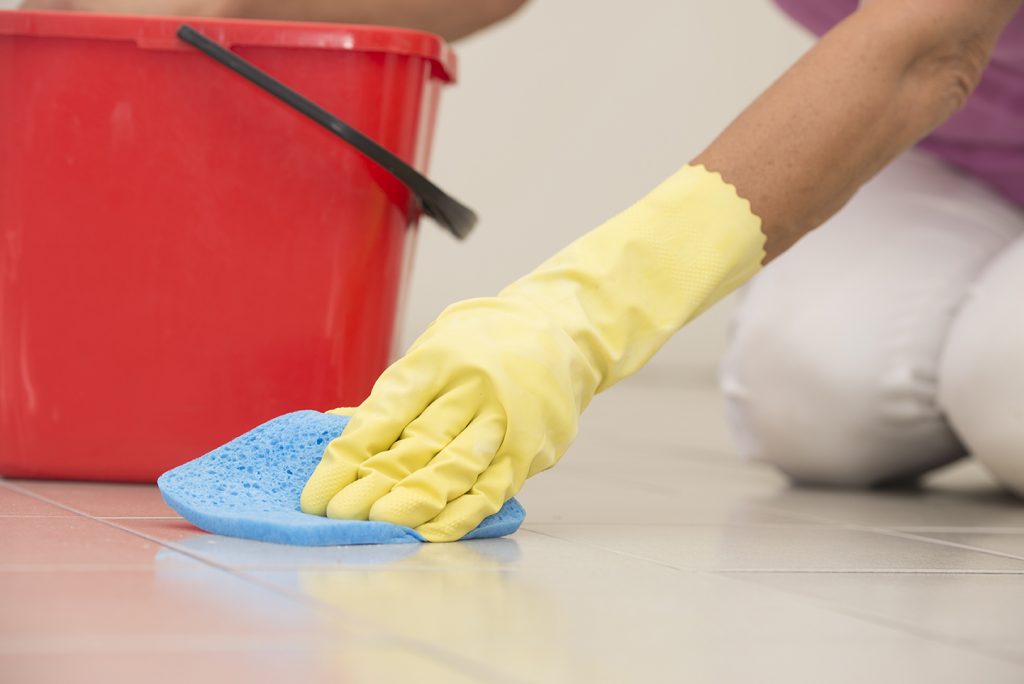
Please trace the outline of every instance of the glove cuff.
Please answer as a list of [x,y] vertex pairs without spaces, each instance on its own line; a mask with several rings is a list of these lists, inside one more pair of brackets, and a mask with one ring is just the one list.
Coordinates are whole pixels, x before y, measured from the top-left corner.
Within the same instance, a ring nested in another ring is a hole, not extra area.
[[733,186],[702,166],[687,166],[662,183],[636,204],[565,248],[530,274],[509,286],[499,296],[526,300],[546,314],[576,341],[599,377],[598,392],[639,369],[674,332],[756,274],[765,255],[761,221]]

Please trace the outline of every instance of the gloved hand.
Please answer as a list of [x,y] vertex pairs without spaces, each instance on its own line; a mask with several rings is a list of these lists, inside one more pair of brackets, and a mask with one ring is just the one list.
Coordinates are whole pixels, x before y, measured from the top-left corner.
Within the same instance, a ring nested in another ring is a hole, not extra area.
[[518,491],[525,479],[554,465],[576,435],[579,416],[595,394],[639,369],[677,329],[755,274],[764,256],[760,222],[734,188],[702,167],[686,166],[629,209],[583,237],[495,297],[464,301],[447,308],[402,357],[382,374],[367,400],[355,410],[344,434],[330,444],[302,493],[301,508],[307,513],[347,519],[384,521],[414,527],[429,541],[459,540]]

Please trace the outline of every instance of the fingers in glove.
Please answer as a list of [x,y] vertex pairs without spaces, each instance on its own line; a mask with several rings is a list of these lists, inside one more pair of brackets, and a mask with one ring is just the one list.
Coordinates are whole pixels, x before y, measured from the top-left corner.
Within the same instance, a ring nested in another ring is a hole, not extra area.
[[303,512],[315,515],[325,515],[329,503],[342,489],[356,480],[359,466],[369,458],[390,448],[400,437],[405,428],[420,415],[433,398],[433,387],[416,388],[401,367],[397,364],[387,370],[378,381],[369,397],[353,414],[343,434],[328,445],[322,459],[307,482],[300,497],[300,507]]
[[326,515],[331,518],[355,520],[366,520],[373,505],[399,482],[427,464],[459,434],[463,431],[476,414],[479,392],[471,385],[456,387],[433,401],[422,413],[405,427],[399,439],[387,449],[368,458],[357,464],[355,477],[340,489],[327,505]]
[[425,466],[412,472],[372,505],[369,514],[369,520],[384,521],[415,528],[437,517],[451,501],[468,492],[478,481],[480,476],[492,463],[501,445],[506,427],[503,414],[497,411],[487,411],[475,419]]
[[457,541],[474,529],[487,517],[499,511],[506,501],[513,496],[521,484],[514,467],[512,459],[500,454],[491,465],[480,476],[468,492],[450,502],[438,516],[429,522],[415,528],[426,540],[433,542]]

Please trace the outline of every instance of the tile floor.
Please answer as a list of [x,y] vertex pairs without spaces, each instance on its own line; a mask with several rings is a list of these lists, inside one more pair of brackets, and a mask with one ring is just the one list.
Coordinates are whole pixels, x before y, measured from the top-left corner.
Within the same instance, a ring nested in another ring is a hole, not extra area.
[[295,549],[205,535],[174,515],[151,486],[13,481],[0,482],[0,682],[356,682],[971,682],[1024,682],[1024,505],[1001,492],[969,461],[935,475],[921,490],[866,493],[790,489],[775,473],[740,462],[731,453],[716,394],[709,385],[674,386],[648,374],[594,401],[579,440],[558,468],[531,481],[520,497],[529,512],[523,530],[508,539],[441,545]]

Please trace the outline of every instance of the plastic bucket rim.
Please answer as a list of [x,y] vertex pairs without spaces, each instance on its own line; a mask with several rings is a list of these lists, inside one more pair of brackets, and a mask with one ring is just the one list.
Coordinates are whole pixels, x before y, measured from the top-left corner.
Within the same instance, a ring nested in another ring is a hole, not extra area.
[[30,10],[0,10],[0,36],[8,36],[125,41],[135,42],[141,49],[153,49],[186,51],[192,49],[177,40],[176,31],[181,24],[188,23],[226,47],[259,47],[334,50],[352,52],[373,52],[422,58],[433,63],[439,76],[448,83],[457,80],[457,57],[445,40],[436,34],[418,30],[377,25],[265,20],[257,19],[161,16]]

